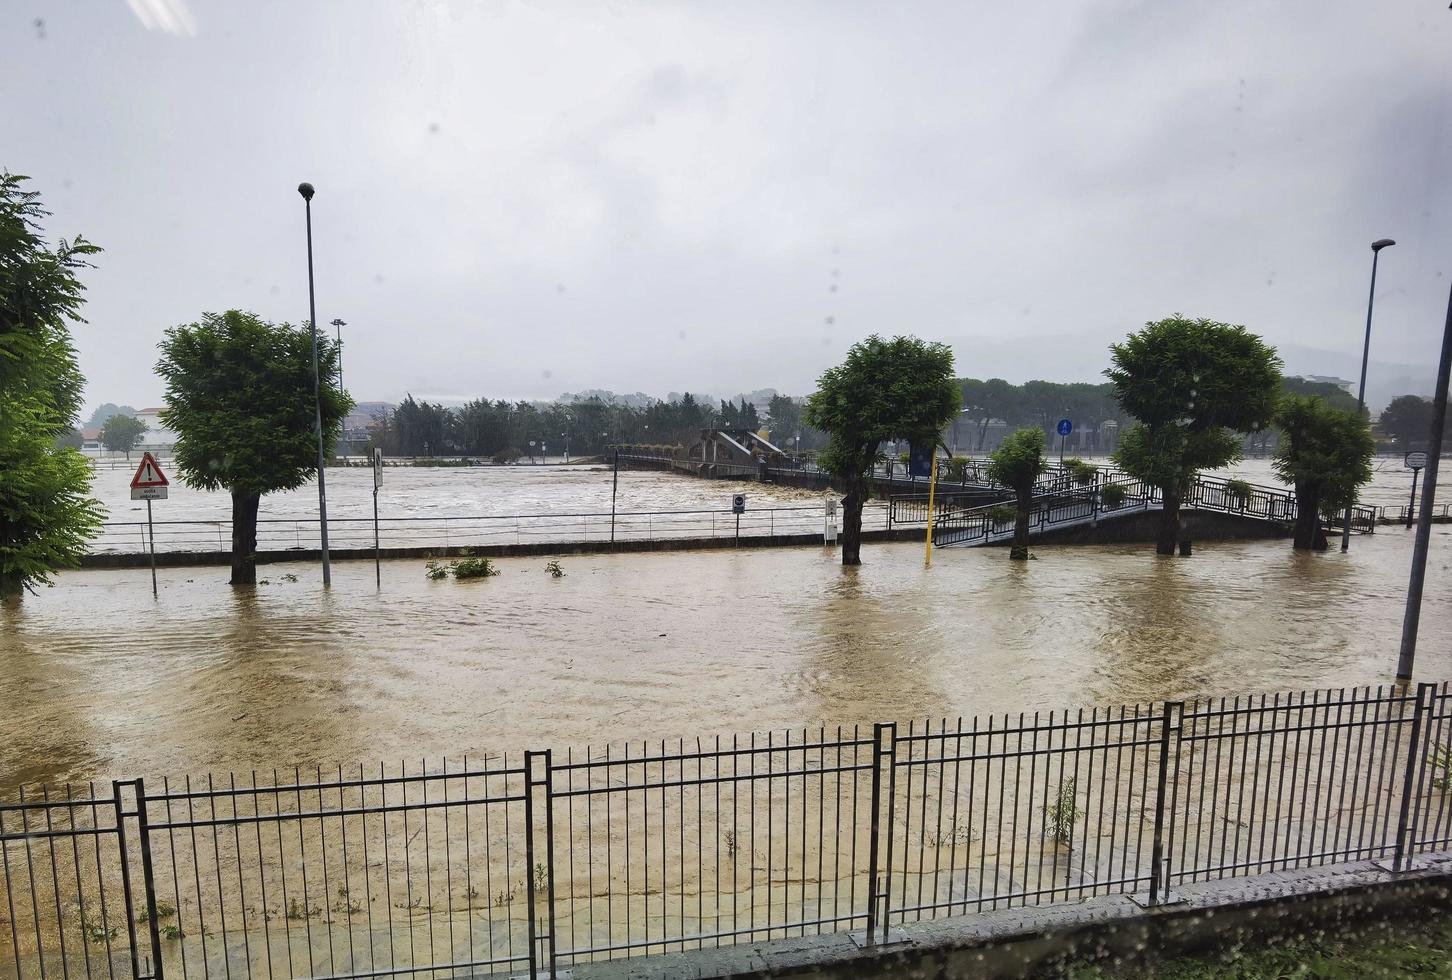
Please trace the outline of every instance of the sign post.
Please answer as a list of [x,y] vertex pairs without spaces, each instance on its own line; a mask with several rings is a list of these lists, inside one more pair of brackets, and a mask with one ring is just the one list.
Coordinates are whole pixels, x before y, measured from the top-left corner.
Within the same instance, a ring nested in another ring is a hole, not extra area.
[[1408,508],[1405,527],[1410,530],[1413,525],[1413,517],[1416,505],[1416,498],[1417,480],[1420,470],[1426,466],[1427,456],[1426,452],[1407,452],[1404,457],[1404,466],[1412,471],[1412,479],[1410,503]]
[[745,493],[738,493],[733,495],[732,502],[732,510],[735,515],[735,543],[739,548],[740,534],[740,523],[741,515],[745,512],[747,499]]
[[152,500],[167,499],[168,495],[169,482],[153,455],[148,450],[143,455],[130,486],[132,500],[145,500],[147,505],[147,524],[151,574],[154,598],[158,597],[152,504]]
[[618,492],[619,452],[618,447],[614,452],[612,487],[611,534],[611,539],[612,546],[615,541],[616,525],[616,507]]
[[378,515],[378,493],[382,483],[383,457],[381,449],[375,447],[373,458],[373,516],[375,547],[375,572],[376,588],[381,589],[381,572]]
[[1060,437],[1059,463],[1062,467],[1065,442],[1067,435],[1071,434],[1073,430],[1073,425],[1071,420],[1067,418],[1062,418],[1057,422],[1056,430]]

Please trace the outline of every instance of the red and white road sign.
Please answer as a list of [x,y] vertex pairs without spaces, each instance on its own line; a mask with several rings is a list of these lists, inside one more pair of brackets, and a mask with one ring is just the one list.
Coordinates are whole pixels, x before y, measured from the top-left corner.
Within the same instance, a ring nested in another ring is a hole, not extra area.
[[131,499],[142,500],[167,499],[169,482],[153,455],[148,450],[143,456],[131,483]]

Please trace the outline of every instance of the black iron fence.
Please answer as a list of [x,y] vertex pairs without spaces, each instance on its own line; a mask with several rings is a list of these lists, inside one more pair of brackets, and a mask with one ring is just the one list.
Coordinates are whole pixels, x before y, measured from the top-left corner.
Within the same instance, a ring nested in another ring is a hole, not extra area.
[[1406,869],[1418,854],[1452,846],[1452,693],[1444,683],[1162,703],[665,742],[389,767],[278,772],[23,791],[0,805],[0,872],[4,878],[0,973],[21,977],[360,977],[552,972],[595,960],[841,931],[882,942],[896,923],[1126,892],[1146,906],[1172,902],[1181,883],[1367,859]]
[[[1036,532],[1059,526],[1091,522],[1106,516],[1119,516],[1162,506],[1163,498],[1161,488],[1117,471],[1102,471],[1094,482],[1086,485],[1073,480],[1069,473],[1053,474],[1037,488],[1030,516],[1030,530]],[[1181,507],[1232,514],[1287,524],[1296,521],[1297,502],[1294,494],[1286,490],[1209,477],[1196,477],[1181,499]],[[982,543],[1004,538],[1013,531],[1013,520],[992,504],[965,506],[951,497],[935,504],[934,544]],[[895,524],[926,521],[926,502],[917,495],[889,500],[889,520]],[[1377,507],[1357,505],[1352,508],[1352,530],[1373,534],[1378,522]],[[1327,524],[1340,528],[1343,517],[1339,511]]]

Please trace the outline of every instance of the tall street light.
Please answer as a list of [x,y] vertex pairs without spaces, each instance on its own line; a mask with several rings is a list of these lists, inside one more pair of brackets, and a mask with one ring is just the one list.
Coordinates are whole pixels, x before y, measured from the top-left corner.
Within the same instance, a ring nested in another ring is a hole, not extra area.
[[[1392,239],[1381,239],[1372,243],[1373,259],[1363,354],[1358,392],[1358,416],[1364,410],[1366,377],[1368,364],[1377,265],[1380,249],[1397,244]],[[1352,509],[1352,504],[1348,502],[1343,518],[1343,533],[1340,551],[1345,552],[1349,550]]]
[[331,584],[325,485],[323,436],[317,342],[310,204],[315,192],[313,185],[304,181],[298,187],[298,191],[305,201],[310,313],[310,329],[312,341],[312,368],[315,408],[315,431],[317,446],[317,460],[319,503],[320,537],[323,583],[326,588]]
[[338,382],[339,392],[343,391],[343,375],[341,351],[341,327],[348,324],[340,318],[336,318],[331,321],[331,325],[335,326],[338,355]]

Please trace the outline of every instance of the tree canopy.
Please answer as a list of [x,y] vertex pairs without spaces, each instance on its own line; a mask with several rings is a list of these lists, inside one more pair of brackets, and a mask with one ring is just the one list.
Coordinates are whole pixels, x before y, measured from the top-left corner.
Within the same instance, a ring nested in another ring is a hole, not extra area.
[[40,234],[40,222],[46,215],[35,192],[24,189],[24,177],[0,171],[0,407],[0,592],[0,596],[15,596],[37,584],[50,584],[54,569],[77,566],[88,539],[98,531],[104,511],[90,495],[91,469],[77,449],[60,441],[76,423],[83,383],[70,336],[69,324],[82,321],[83,288],[77,273],[99,249],[79,237],[50,249]]
[[861,511],[867,495],[866,474],[877,460],[881,443],[897,439],[936,446],[939,431],[958,412],[961,391],[953,376],[953,355],[949,346],[902,335],[887,341],[875,335],[852,346],[844,362],[823,373],[803,415],[806,422],[828,434],[828,444],[817,457],[819,467],[838,478],[845,486],[842,546],[843,564],[860,564]]
[[1016,501],[1016,519],[1013,543],[1010,553],[1012,559],[1028,559],[1028,531],[1033,491],[1038,478],[1046,471],[1048,464],[1044,454],[1045,442],[1044,431],[1038,428],[1016,430],[991,454],[987,472],[988,479],[1014,490]]
[[1405,452],[1417,449],[1425,450],[1430,435],[1433,406],[1431,400],[1420,396],[1408,394],[1395,397],[1383,411],[1378,422],[1379,430],[1392,440],[1398,450]]
[[1281,362],[1274,349],[1243,327],[1177,315],[1151,323],[1110,348],[1113,366],[1106,371],[1120,406],[1138,421],[1122,437],[1114,459],[1124,470],[1161,488],[1164,497],[1163,520],[1157,551],[1172,555],[1179,533],[1179,499],[1184,487],[1195,471],[1223,467],[1240,458],[1243,444],[1236,434],[1262,429],[1269,424],[1277,408],[1281,387]]
[[1324,550],[1327,542],[1320,518],[1340,512],[1356,502],[1358,489],[1371,479],[1375,446],[1365,417],[1352,407],[1350,411],[1334,408],[1317,396],[1286,395],[1274,419],[1283,436],[1273,457],[1273,468],[1280,480],[1295,487],[1298,506],[1298,517],[1294,537],[1294,548]]
[[133,450],[148,427],[145,422],[132,416],[117,413],[108,417],[100,432],[100,441],[105,448],[113,452],[124,452],[128,454]]
[[[221,314],[205,313],[200,321],[167,329],[156,371],[165,383],[167,405],[159,417],[179,435],[174,452],[179,476],[188,486],[210,490],[227,489],[233,496],[233,584],[255,583],[256,513],[261,495],[302,486],[316,474],[317,450],[310,332],[306,327],[269,323],[251,313],[231,310]],[[338,347],[322,333],[317,339],[322,423],[325,444],[334,444],[353,401],[337,387]]]

